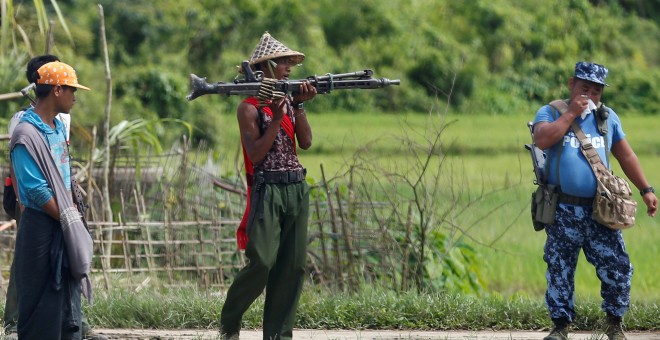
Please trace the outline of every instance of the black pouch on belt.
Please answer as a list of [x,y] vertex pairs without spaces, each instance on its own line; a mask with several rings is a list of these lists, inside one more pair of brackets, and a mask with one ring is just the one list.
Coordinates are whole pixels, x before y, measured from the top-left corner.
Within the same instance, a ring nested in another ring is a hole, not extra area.
[[554,223],[556,210],[558,202],[559,191],[557,186],[549,184],[544,185],[539,185],[536,191],[532,195],[532,207],[531,211],[533,224],[535,230],[540,231],[544,229],[546,225]]
[[246,229],[246,234],[249,236],[256,215],[259,220],[263,220],[264,216],[263,210],[264,198],[264,174],[262,170],[255,169],[253,177],[253,185],[251,193],[250,202],[250,209],[247,222]]

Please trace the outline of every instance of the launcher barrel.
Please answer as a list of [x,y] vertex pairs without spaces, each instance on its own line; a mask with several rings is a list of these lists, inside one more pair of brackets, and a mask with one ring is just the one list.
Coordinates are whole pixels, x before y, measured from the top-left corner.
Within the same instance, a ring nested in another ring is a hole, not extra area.
[[208,83],[206,79],[193,74],[190,75],[190,91],[186,98],[190,102],[198,97],[209,94],[224,94],[228,96],[234,95],[251,96],[256,96],[260,94],[260,89],[268,83],[268,90],[264,92],[270,93],[277,91],[287,94],[295,95],[299,93],[301,84],[306,81],[316,88],[318,93],[324,94],[329,93],[335,90],[354,89],[375,89],[387,87],[393,85],[400,85],[400,79],[391,80],[386,78],[372,78],[373,71],[369,69],[350,73],[334,74],[328,74],[321,76],[312,76],[305,79],[293,80],[284,80],[264,82],[263,74],[259,72],[256,76],[248,69],[244,71],[245,75],[245,79],[236,80],[232,83],[219,82],[215,83]]

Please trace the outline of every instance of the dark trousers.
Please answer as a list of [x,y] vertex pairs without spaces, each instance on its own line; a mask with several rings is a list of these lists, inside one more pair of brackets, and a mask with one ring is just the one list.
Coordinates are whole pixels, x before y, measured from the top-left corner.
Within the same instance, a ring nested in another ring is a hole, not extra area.
[[254,216],[252,224],[247,227],[249,240],[246,247],[246,255],[250,263],[238,273],[228,291],[221,315],[220,322],[223,334],[230,335],[240,332],[242,316],[266,287],[266,296],[263,315],[263,339],[291,339],[295,316],[305,276],[307,235],[307,230],[309,211],[309,189],[305,181],[299,183],[287,184],[264,184],[262,196],[258,196],[259,192],[252,191],[253,199],[263,196],[263,201],[256,204],[264,204],[257,209],[251,209],[251,214],[258,214],[262,208],[263,216]]
[[546,303],[552,319],[566,318],[569,322],[575,320],[576,315],[574,305],[574,276],[580,251],[582,250],[588,262],[595,267],[597,275],[601,282],[602,309],[607,313],[616,316],[623,316],[629,308],[630,300],[631,279],[633,274],[633,269],[620,230],[613,230],[599,224],[591,218],[592,210],[591,206],[579,206],[559,204],[557,210],[555,223],[545,228],[547,236],[544,252],[544,259],[547,264],[546,276],[547,280]]
[[[3,318],[3,321],[5,329],[15,333],[17,331],[18,315],[18,309],[17,294],[15,280],[15,266],[13,260],[10,269],[9,283],[7,288],[5,306]],[[83,335],[92,330],[88,323],[86,316],[82,313],[82,319]],[[15,213],[16,219],[16,225],[18,229],[20,222],[21,212],[18,204],[17,204]]]
[[81,339],[80,306],[80,283],[74,281],[66,268],[66,256],[62,239],[60,222],[44,213],[27,207],[21,216],[20,227],[17,232],[15,258],[14,262],[16,287],[18,299],[18,336],[20,340],[45,339]]

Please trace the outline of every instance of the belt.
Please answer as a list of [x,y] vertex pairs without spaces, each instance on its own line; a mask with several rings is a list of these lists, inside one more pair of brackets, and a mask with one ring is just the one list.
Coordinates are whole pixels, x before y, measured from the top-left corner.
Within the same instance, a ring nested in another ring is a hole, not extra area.
[[560,192],[558,198],[559,203],[574,205],[583,206],[589,206],[593,205],[594,198],[580,197],[570,195]]
[[297,170],[291,171],[274,171],[270,172],[264,171],[262,174],[265,183],[274,184],[279,184],[296,183],[301,182],[305,180],[306,172],[305,168]]

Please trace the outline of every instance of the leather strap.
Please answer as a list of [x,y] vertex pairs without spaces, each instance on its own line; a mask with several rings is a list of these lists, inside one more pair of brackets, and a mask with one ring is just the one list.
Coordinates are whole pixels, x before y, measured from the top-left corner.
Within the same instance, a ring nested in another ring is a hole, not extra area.
[[301,182],[305,180],[306,173],[306,169],[298,169],[300,170],[288,171],[280,171],[272,172],[264,171],[262,174],[264,183],[273,184],[279,184],[296,183]]
[[[607,124],[605,119],[600,119],[597,115],[596,119],[599,131],[605,139],[605,154],[609,163],[609,147],[607,139],[607,131],[608,133]],[[562,114],[568,110],[568,100],[563,100],[557,99],[548,104],[553,107],[557,110]],[[602,103],[599,103],[599,109],[608,110]],[[604,124],[604,127],[600,126]],[[576,133],[574,128],[574,132]],[[575,123],[575,121],[572,122]]]
[[609,170],[604,164],[598,153],[591,143],[591,140],[586,136],[577,122],[573,121],[571,125],[572,129],[579,141],[581,145],[581,150],[591,167],[594,173],[594,174],[598,176],[599,172],[604,173],[609,173]]

